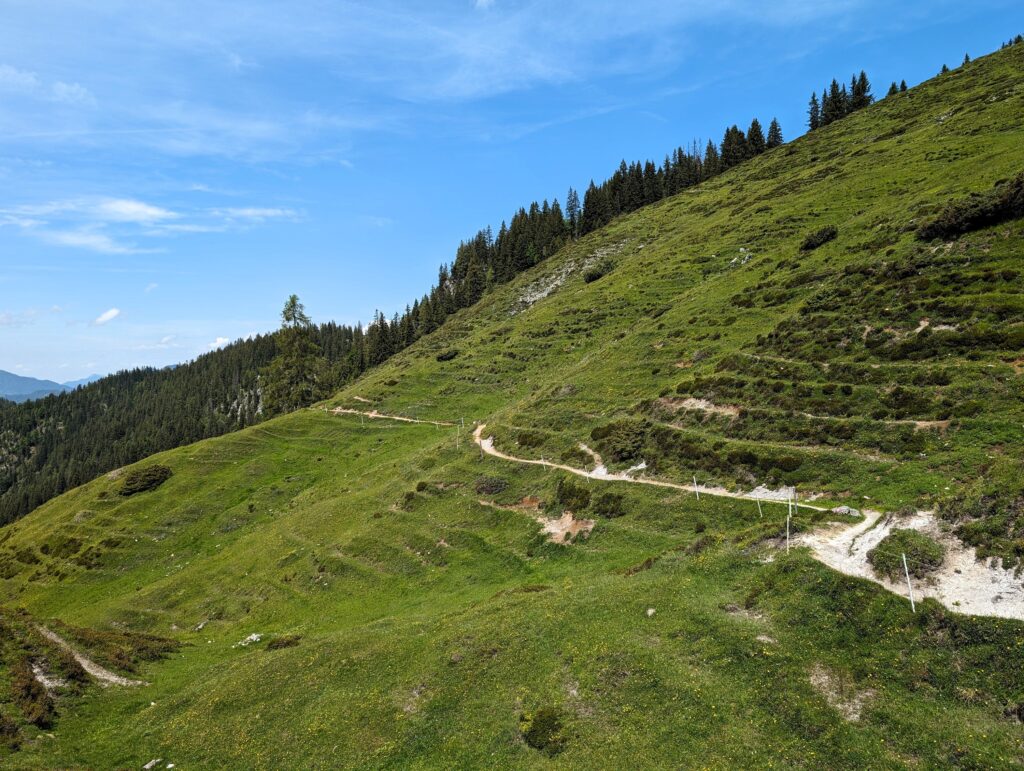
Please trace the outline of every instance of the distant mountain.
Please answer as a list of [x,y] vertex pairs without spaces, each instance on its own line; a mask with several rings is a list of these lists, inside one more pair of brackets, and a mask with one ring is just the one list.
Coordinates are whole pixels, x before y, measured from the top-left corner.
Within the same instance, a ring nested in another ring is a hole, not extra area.
[[80,386],[87,385],[102,379],[103,375],[93,374],[81,379],[59,383],[52,381],[17,375],[8,371],[0,370],[0,397],[18,403],[30,400],[43,398],[49,395],[73,390]]
[[29,377],[21,376],[0,369],[0,397],[16,402],[21,402],[31,399],[41,398],[54,393],[60,393],[70,389],[70,385]]
[[64,382],[62,385],[68,389],[73,390],[78,387],[90,384],[103,378],[103,375],[93,374],[81,379]]

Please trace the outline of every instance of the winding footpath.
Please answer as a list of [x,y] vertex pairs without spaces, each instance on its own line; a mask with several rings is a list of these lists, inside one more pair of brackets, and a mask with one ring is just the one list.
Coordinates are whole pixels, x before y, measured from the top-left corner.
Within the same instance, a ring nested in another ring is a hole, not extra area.
[[75,649],[62,637],[43,626],[38,626],[38,632],[55,644],[69,652],[81,667],[103,687],[111,685],[126,686],[137,686],[148,685],[144,681],[128,679],[105,668],[90,659]]
[[[1024,620],[1024,583],[1010,570],[989,566],[977,559],[975,549],[962,544],[953,536],[940,532],[931,512],[919,512],[910,520],[900,523],[878,511],[866,510],[855,513],[862,515],[861,521],[851,524],[839,523],[821,530],[796,536],[796,544],[808,547],[818,561],[844,574],[867,579],[896,594],[906,596],[906,586],[876,576],[867,559],[867,552],[898,525],[926,532],[943,542],[947,550],[946,565],[926,582],[915,579],[914,590],[915,598],[932,597],[956,612]],[[643,466],[621,472],[610,472],[595,451],[581,443],[580,448],[594,459],[595,468],[590,471],[541,459],[520,458],[500,451],[494,445],[494,436],[485,436],[486,424],[478,423],[472,437],[483,454],[511,462],[560,470],[583,478],[647,485],[699,495],[754,501],[760,504],[784,504],[815,511],[843,511],[801,503],[792,503],[790,491],[759,488],[747,493],[729,491],[724,488],[682,484],[631,475]],[[375,410],[366,412],[338,407],[330,411],[336,414],[355,414],[376,419],[386,419],[439,426],[454,426],[458,423],[417,419],[383,414]]]

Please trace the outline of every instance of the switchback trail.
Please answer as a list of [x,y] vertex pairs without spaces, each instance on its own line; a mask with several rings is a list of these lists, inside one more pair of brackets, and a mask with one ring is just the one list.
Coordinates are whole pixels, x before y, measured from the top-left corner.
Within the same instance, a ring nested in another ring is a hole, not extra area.
[[[929,583],[919,582],[915,589],[919,596],[933,597],[952,610],[972,614],[1024,619],[1024,585],[1011,571],[989,567],[977,560],[975,550],[948,536],[945,540],[950,555],[947,566]],[[844,574],[867,579],[896,594],[905,595],[902,585],[876,576],[868,561],[863,538],[872,533],[870,540],[874,544],[890,531],[891,525],[876,528],[884,516],[882,512],[868,510],[856,512],[846,509],[861,516],[861,521],[852,524],[838,523],[823,531],[798,535],[795,543],[808,547],[818,561]],[[660,487],[686,493],[753,501],[762,504],[786,504],[809,510],[842,512],[846,508],[832,509],[803,503],[795,504],[778,491],[758,489],[749,493],[732,492],[720,487],[707,487],[632,476],[633,470],[612,473],[604,466],[596,452],[587,447],[581,446],[595,461],[596,467],[591,471],[545,460],[521,458],[502,452],[495,447],[493,437],[485,437],[486,424],[479,423],[472,437],[483,453],[506,461],[560,470],[577,476],[604,481],[616,481]],[[332,412],[418,423],[453,426],[457,424],[337,408]],[[904,526],[925,530],[931,516],[929,512],[917,512],[919,521],[907,522]]]

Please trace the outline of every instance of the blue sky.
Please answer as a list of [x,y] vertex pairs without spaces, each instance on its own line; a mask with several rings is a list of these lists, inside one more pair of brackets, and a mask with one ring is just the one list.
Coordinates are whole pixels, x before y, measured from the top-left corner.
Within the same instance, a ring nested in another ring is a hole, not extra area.
[[802,133],[808,92],[865,67],[879,95],[893,79],[917,83],[1024,30],[1020,0],[901,2],[798,0],[716,2],[444,0],[425,2],[113,0],[2,0],[0,32],[0,369],[62,381],[137,365],[180,362],[240,336],[275,328],[285,296],[298,292],[315,320],[366,321],[378,307],[390,315],[427,289],[460,240],[534,199],[553,198],[611,172],[621,159],[662,158],[673,146],[720,136],[727,124],[779,118],[787,139]]

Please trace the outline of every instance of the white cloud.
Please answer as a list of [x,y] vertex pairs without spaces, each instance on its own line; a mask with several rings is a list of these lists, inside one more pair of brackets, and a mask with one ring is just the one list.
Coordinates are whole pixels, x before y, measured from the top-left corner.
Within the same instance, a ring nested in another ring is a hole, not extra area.
[[243,207],[233,208],[215,209],[211,211],[214,215],[232,219],[260,220],[279,218],[298,218],[298,213],[292,209],[284,208]]
[[475,0],[475,6],[477,9],[486,10],[491,8],[494,4],[495,0]]
[[19,93],[47,101],[65,104],[92,107],[96,105],[96,99],[90,91],[79,83],[69,83],[62,81],[55,81],[48,85],[34,72],[19,69],[4,63],[0,68],[0,89],[12,93]]
[[77,83],[67,83],[60,81],[56,81],[51,87],[50,92],[52,101],[72,105],[80,105],[94,107],[97,103],[95,98],[89,90]]
[[145,287],[143,291],[147,294],[158,288],[159,284],[152,282]]
[[176,213],[169,210],[140,201],[131,199],[106,199],[98,202],[92,207],[94,212],[98,219],[116,222],[151,223],[178,217]]
[[218,336],[213,342],[209,343],[207,347],[211,350],[215,350],[220,348],[226,345],[230,342],[230,339],[226,337]]
[[93,325],[100,326],[108,323],[120,315],[120,310],[117,308],[112,308],[99,315],[93,322]]
[[85,249],[104,254],[134,254],[145,253],[152,250],[141,249],[134,246],[122,243],[104,233],[91,229],[80,229],[67,231],[39,231],[39,235],[45,240],[55,245]]

